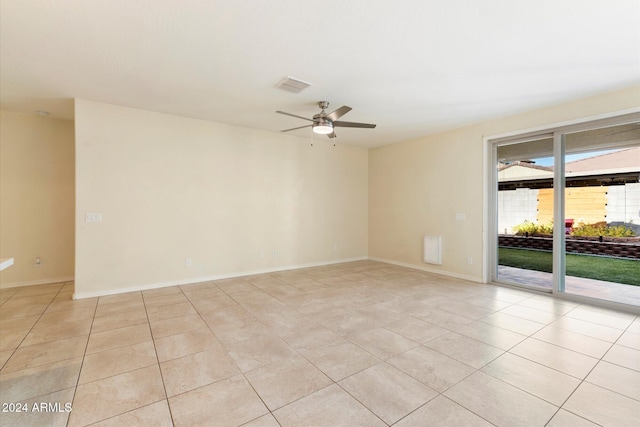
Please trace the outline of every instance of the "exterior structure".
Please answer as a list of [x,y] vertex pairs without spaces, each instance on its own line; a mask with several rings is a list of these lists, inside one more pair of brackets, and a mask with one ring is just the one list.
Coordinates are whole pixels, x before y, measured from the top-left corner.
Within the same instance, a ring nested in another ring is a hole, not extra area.
[[[566,163],[566,177],[567,181],[565,214],[566,219],[578,223],[590,224],[604,222],[611,224],[627,224],[635,228],[640,227],[640,146],[618,150]],[[498,217],[498,231],[504,234],[513,234],[513,227],[526,221],[544,224],[553,220],[553,168],[540,166],[530,161],[520,161],[500,166],[499,170]]]

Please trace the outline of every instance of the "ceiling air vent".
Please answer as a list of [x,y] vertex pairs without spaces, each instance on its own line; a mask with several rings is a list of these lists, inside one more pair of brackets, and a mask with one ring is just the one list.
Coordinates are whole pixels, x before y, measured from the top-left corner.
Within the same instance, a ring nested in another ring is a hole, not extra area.
[[280,81],[275,87],[293,93],[298,93],[310,86],[312,84],[298,79],[287,76]]

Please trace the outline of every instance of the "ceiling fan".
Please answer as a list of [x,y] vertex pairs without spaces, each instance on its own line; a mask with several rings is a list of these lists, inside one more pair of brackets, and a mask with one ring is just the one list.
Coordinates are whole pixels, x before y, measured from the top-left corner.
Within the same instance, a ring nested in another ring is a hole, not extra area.
[[327,101],[320,101],[318,104],[322,111],[318,114],[314,115],[312,119],[281,111],[275,111],[277,113],[294,117],[313,122],[312,124],[284,130],[280,132],[287,132],[308,127],[312,127],[313,132],[317,134],[326,135],[330,138],[335,138],[336,136],[334,129],[336,127],[369,128],[376,128],[375,124],[360,123],[352,122],[338,121],[337,119],[351,111],[351,107],[343,106],[330,113],[326,113],[325,111],[329,104]]

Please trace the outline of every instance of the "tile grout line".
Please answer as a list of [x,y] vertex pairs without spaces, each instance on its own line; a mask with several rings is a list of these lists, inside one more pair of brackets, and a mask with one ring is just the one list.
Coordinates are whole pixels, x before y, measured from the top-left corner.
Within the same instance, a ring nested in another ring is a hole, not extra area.
[[[0,367],[0,374],[6,365],[11,359],[27,337],[35,327],[47,310],[55,300],[55,299],[60,293],[66,284],[67,283],[63,283],[51,300],[47,304],[45,308],[38,316],[38,318],[28,330],[24,337],[20,341],[14,349],[11,349],[12,353],[9,357]],[[18,291],[15,293],[4,302],[1,304],[3,305],[10,300],[15,297]],[[8,318],[11,319],[22,317],[30,317],[28,316],[18,316],[11,318]],[[3,320],[8,320],[7,318]]]
[[[219,339],[210,326],[202,316],[202,314],[193,304],[190,298],[185,293],[185,296],[200,318],[204,323],[215,339],[230,359],[233,362],[239,373],[235,375],[241,375],[246,382],[251,388],[267,410],[267,414],[261,415],[252,420],[247,421],[247,423],[243,423],[243,425],[249,423],[266,415],[270,414],[276,422],[280,425],[279,421],[278,421],[262,398],[253,385],[246,377],[244,372],[243,372],[229,353],[226,347]],[[226,377],[190,390],[185,391],[176,395],[177,396],[197,390],[230,378],[231,377]],[[243,306],[233,298],[233,296],[229,295],[215,283],[215,281],[209,282],[224,294],[232,299],[240,306]],[[180,287],[181,292],[184,292]],[[182,357],[188,357],[188,355]]]
[[[172,409],[169,403],[169,397],[166,389],[166,385],[157,350],[156,344],[156,340],[153,333],[153,329],[151,327],[151,321],[149,318],[149,314],[144,292],[141,292],[141,295],[146,316],[147,316],[147,325],[148,325],[155,356],[162,383],[165,396],[164,402],[165,400],[171,419],[172,425],[176,426],[175,425],[175,421]],[[188,300],[191,305],[191,302],[185,294],[183,290],[178,286],[178,288],[182,294]]]
[[[34,323],[15,349],[14,348],[11,356],[10,356],[2,367],[3,368],[10,360],[31,331],[35,328],[35,326],[40,320],[47,310],[53,303],[64,287],[68,283],[63,283],[61,287],[58,290]],[[67,389],[58,390],[40,395],[30,397],[27,399],[36,399],[39,397],[58,392],[62,391]],[[7,302],[19,292],[17,291],[9,298],[4,302]],[[65,425],[69,423],[70,413],[67,417],[67,421]],[[77,380],[76,379],[76,386],[74,386],[74,397],[75,393],[77,384]],[[38,365],[32,368],[40,366],[44,366],[48,364]],[[65,359],[62,361],[70,360],[72,359]],[[78,372],[78,377],[79,379],[80,372]],[[11,372],[20,372],[21,370],[16,371]],[[25,316],[18,316],[21,317],[27,317]],[[52,363],[58,363],[57,361]],[[30,369],[29,367],[24,369]]]
[[[505,354],[510,354],[517,357],[522,357],[512,353],[510,351],[521,343],[529,339],[536,339],[532,337],[542,329],[550,324],[550,323],[526,336],[525,334],[526,338],[513,346],[508,350],[504,350],[502,354],[496,357],[479,368],[471,367],[477,370],[474,372],[468,375],[451,386],[446,389],[441,395],[474,414],[479,417],[486,420],[487,422],[491,422],[480,415],[444,394],[447,391],[451,389],[462,382],[469,377],[479,372],[488,375],[497,380],[503,383],[507,386],[513,387],[533,397],[549,404],[558,408],[545,424],[545,425],[549,423],[555,416],[558,412],[561,409],[562,405],[558,406],[534,394],[515,385],[509,383],[482,370],[486,366],[501,357]],[[550,369],[554,369],[552,368],[541,364],[537,362],[523,357],[524,359]],[[507,307],[511,307],[519,303],[514,303]],[[451,357],[447,355],[442,353],[440,353],[448,357]],[[500,326],[492,325],[491,326],[499,327]],[[479,318],[478,321],[482,321]],[[501,310],[495,311],[500,312]]]
[[[152,365],[140,367],[123,372],[110,375],[87,382],[84,384],[79,384],[80,378],[86,357],[99,354],[105,352],[115,350],[129,346],[129,345],[123,345],[105,349],[88,354],[86,352],[91,335],[91,330],[90,332],[88,338],[87,344],[85,348],[85,352],[82,358],[81,366],[74,392],[74,400],[75,398],[75,392],[79,386],[93,383],[107,379],[116,377],[120,375],[137,371],[144,369]],[[121,413],[115,414],[101,420],[95,421],[98,422],[113,418],[125,414],[131,411],[126,411]],[[97,300],[94,312],[94,316],[92,319],[92,324],[91,329],[93,328],[93,322],[99,306],[99,299]],[[116,331],[130,326],[126,326],[98,332],[97,333]],[[158,402],[153,402],[149,404],[141,406],[140,408],[148,406]],[[134,345],[145,343],[142,342],[130,345]],[[147,320],[147,325],[149,325],[148,318]],[[134,325],[135,326],[143,325],[142,324]],[[114,304],[112,303],[104,303],[107,304]],[[145,308],[145,314],[146,312],[146,306]],[[153,345],[153,339],[151,341]],[[155,344],[154,346],[154,352],[155,350]],[[144,299],[143,304],[144,306]]]
[[[297,354],[297,355],[305,360],[320,372],[321,372],[333,383],[312,392],[306,395],[300,397],[284,405],[276,410],[280,409],[311,395],[312,394],[331,386],[332,385],[336,385],[346,392],[351,396],[352,395],[342,388],[338,382],[334,380],[329,376],[321,369],[314,363],[292,346],[286,341],[278,334],[274,330],[274,334],[280,339]],[[245,373],[238,367],[240,372],[243,377],[252,388],[258,397],[262,402],[274,419],[280,424],[280,423],[275,416],[272,411],[254,387],[252,383],[247,379]],[[300,312],[285,302],[274,296],[270,294],[269,295],[273,298],[280,302],[284,305],[292,309],[303,316],[308,320],[313,322],[313,320],[303,313]],[[367,353],[371,354],[369,351],[350,341],[346,338],[341,336],[338,333],[338,336],[344,339]],[[240,306],[249,312],[244,306],[241,302],[238,301],[231,295],[226,294],[229,296]],[[367,407],[358,400],[356,399],[364,408],[378,418],[378,416],[374,413]],[[263,325],[267,328],[272,330],[272,328],[265,324],[259,319],[256,319],[259,323]],[[348,376],[354,375],[365,370],[369,368],[368,367],[353,373]],[[267,366],[278,361],[276,360],[261,366],[262,367]],[[287,286],[292,286],[283,282],[281,282]],[[384,363],[384,360],[380,359],[380,363]],[[211,331],[215,337],[215,333],[212,329]],[[223,348],[227,349],[223,344]],[[377,358],[377,356],[373,355],[372,356]],[[261,289],[262,292],[266,292],[265,291]],[[200,313],[197,309],[195,310]],[[260,367],[254,368],[259,369]],[[223,292],[225,290],[220,290]]]
[[[78,390],[80,378],[82,374],[83,369],[89,343],[91,336],[91,332],[93,328],[93,324],[95,320],[95,315],[97,311],[99,303],[99,298],[97,298],[95,306],[93,315],[91,321],[91,325],[89,329],[89,333],[87,336],[87,340],[77,376],[76,382],[72,399],[72,408],[75,401],[76,395]],[[68,427],[70,423],[72,414],[72,410],[67,417],[67,421],[65,425]]]
[[[552,421],[555,416],[562,410],[566,411],[581,418],[587,419],[575,413],[564,408],[565,405],[581,386],[586,382],[590,384],[587,380],[588,377],[604,359],[606,355],[613,347],[623,334],[623,331],[618,338],[614,342],[610,342],[608,350],[599,358],[594,357],[571,349],[541,340],[540,341],[544,342],[550,345],[553,345],[566,350],[573,351],[577,353],[582,354],[586,356],[591,357],[597,360],[593,367],[585,374],[584,378],[574,377],[576,376],[570,375],[571,376],[579,380],[580,381],[577,385],[560,405],[552,417],[548,421],[545,426]],[[567,315],[573,311],[583,306],[585,304],[580,304],[567,312],[560,318],[564,317],[573,318]],[[563,372],[551,367],[544,365],[534,360],[523,358],[537,364],[555,370],[564,374],[569,375],[569,374]],[[628,329],[634,321],[632,320],[624,331],[628,330]],[[612,390],[608,390],[620,395],[625,396]],[[594,322],[588,322],[593,324],[602,325]],[[529,339],[537,339],[532,336],[530,336]],[[526,390],[524,390],[519,387],[515,386],[519,389],[526,392]],[[588,336],[581,334],[575,333],[582,336],[589,337]],[[592,420],[587,420],[594,423],[596,423]],[[521,357],[523,356],[516,355],[515,356]],[[636,320],[638,317],[636,315]],[[607,341],[599,340],[605,342]],[[550,326],[551,324],[547,325]]]

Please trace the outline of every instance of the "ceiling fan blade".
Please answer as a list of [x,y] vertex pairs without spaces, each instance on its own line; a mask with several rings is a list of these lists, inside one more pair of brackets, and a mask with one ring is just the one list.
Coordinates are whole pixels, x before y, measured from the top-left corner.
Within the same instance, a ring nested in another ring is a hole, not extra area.
[[334,121],[333,123],[334,127],[344,127],[365,128],[374,128],[377,126],[374,124],[360,123],[352,122],[338,121]]
[[304,117],[300,116],[285,112],[281,111],[276,111],[276,113],[277,113],[294,117],[309,121],[313,121],[315,120],[311,119]]
[[334,121],[336,120],[345,114],[352,110],[352,108],[347,106],[343,106],[339,108],[330,113],[325,116],[328,120]]
[[287,132],[304,128],[307,128],[312,126],[314,125],[304,125],[306,126],[302,126],[294,128],[283,130],[280,132]]

